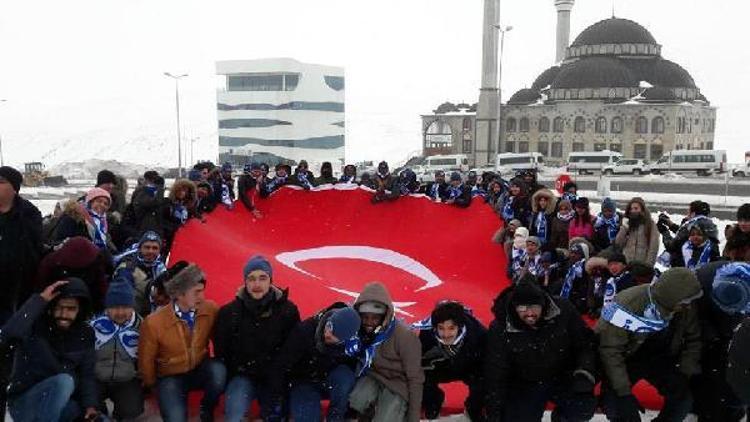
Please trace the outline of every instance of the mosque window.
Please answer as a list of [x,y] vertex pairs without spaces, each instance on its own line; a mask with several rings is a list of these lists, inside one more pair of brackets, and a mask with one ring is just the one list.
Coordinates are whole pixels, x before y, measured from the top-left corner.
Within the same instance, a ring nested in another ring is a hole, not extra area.
[[574,122],[574,132],[579,133],[584,133],[585,131],[585,120],[584,118],[579,116],[578,118],[577,116]]
[[572,151],[575,152],[580,152],[584,151],[585,148],[584,143],[580,142],[576,142],[572,144]]
[[562,157],[563,153],[563,146],[562,142],[553,142],[551,146],[551,156],[554,157]]
[[659,134],[663,134],[665,129],[665,125],[664,120],[662,117],[658,116],[652,120],[652,133]]
[[614,152],[622,152],[622,144],[618,143],[611,143],[609,149]]
[[614,117],[612,120],[611,125],[611,133],[618,133],[616,134],[622,133],[622,129],[623,125],[622,122],[622,118],[618,117]]
[[[648,119],[642,116],[636,120],[636,133],[641,134],[643,134],[648,133]],[[636,157],[639,158],[644,158],[642,157]]]
[[647,145],[643,144],[635,144],[634,147],[634,158],[639,159],[646,159],[647,147]]
[[538,145],[538,152],[545,156],[548,156],[549,154],[549,143],[547,142],[539,142]]
[[529,151],[529,142],[527,141],[520,141],[518,144],[518,153],[528,153]]
[[595,132],[598,133],[606,133],[607,131],[607,122],[606,118],[602,117],[598,117],[596,121],[595,128]]
[[594,151],[602,151],[606,149],[606,143],[595,143],[594,146]]
[[516,132],[516,119],[514,118],[508,118],[506,121],[506,132]]
[[472,140],[470,139],[464,139],[463,141],[463,145],[462,152],[465,153],[471,153],[472,151]]
[[524,117],[520,119],[519,126],[519,131],[522,132],[529,132],[529,119],[525,117]]
[[707,142],[706,145],[706,149],[713,150],[714,146],[713,142]]
[[542,117],[539,122],[539,132],[541,132],[546,133],[550,131],[550,122],[549,118],[545,117]]
[[509,141],[506,142],[506,147],[505,152],[511,153],[515,152],[515,142]]
[[650,147],[650,158],[652,161],[657,160],[662,157],[663,153],[663,145],[657,144],[652,144]]
[[563,120],[561,117],[557,117],[554,119],[553,126],[553,132],[557,133],[561,133],[564,131],[564,127]]
[[472,128],[472,123],[471,119],[467,117],[463,119],[463,130],[468,131],[470,131]]

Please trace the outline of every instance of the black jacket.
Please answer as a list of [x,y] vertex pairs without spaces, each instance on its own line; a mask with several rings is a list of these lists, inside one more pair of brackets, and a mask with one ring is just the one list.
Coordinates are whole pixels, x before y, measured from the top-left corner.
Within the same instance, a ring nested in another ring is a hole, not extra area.
[[67,330],[59,330],[50,316],[46,312],[51,306],[38,295],[33,295],[27,301],[2,328],[0,342],[18,345],[8,391],[10,397],[22,394],[30,388],[47,378],[64,373],[71,375],[75,379],[76,387],[74,395],[82,407],[96,407],[98,403],[95,370],[96,357],[94,346],[94,333],[83,316],[89,308],[86,299],[88,293],[82,281],[74,280],[64,288],[77,297],[85,296],[81,301],[82,306],[77,321]]
[[272,364],[292,330],[300,320],[299,313],[296,305],[288,300],[288,291],[272,287],[267,297],[259,301],[252,300],[243,286],[234,300],[220,308],[215,327],[214,342],[215,356],[223,361],[230,377],[236,375],[244,375],[254,380],[266,382],[273,373],[269,371]]
[[163,236],[162,223],[162,219],[164,200],[164,187],[152,187],[143,185],[139,185],[134,191],[132,197],[130,206],[132,207],[132,221],[128,221],[127,224],[131,225],[137,236],[148,230],[152,230]]
[[[464,184],[460,185],[461,192],[458,196],[454,198],[453,204],[462,208],[466,208],[471,205],[472,197],[472,190],[471,186]],[[446,200],[450,199],[449,198],[450,192],[450,186],[446,193]]]
[[38,265],[42,255],[42,219],[40,211],[28,201],[16,195],[13,206],[8,213],[0,214],[0,292],[0,310],[11,312],[26,299],[31,292]]
[[238,190],[239,198],[248,211],[255,211],[255,206],[252,196],[253,192],[258,189],[257,182],[252,176],[247,174],[244,174],[239,177],[238,182]]
[[453,354],[444,346],[439,343],[433,330],[424,330],[419,333],[422,349],[422,363],[427,383],[442,383],[460,380],[465,381],[470,385],[481,382],[483,369],[482,364],[486,346],[487,330],[476,318],[466,313],[466,334],[459,349]]
[[445,201],[447,198],[448,183],[429,182],[429,183],[422,187],[419,192],[424,194],[428,196],[433,199],[439,199]]
[[542,316],[535,330],[529,327],[517,317],[517,312],[511,307],[512,287],[501,294],[496,300],[493,309],[496,318],[489,327],[484,372],[487,391],[486,400],[489,420],[498,420],[502,412],[508,390],[515,384],[554,382],[558,379],[569,376],[576,371],[583,371],[588,376],[594,377],[596,365],[596,356],[593,330],[588,328],[574,307],[566,300],[547,295],[546,303]]
[[307,382],[317,384],[325,382],[329,372],[339,365],[344,364],[354,368],[357,361],[344,355],[343,348],[327,348],[322,339],[324,326],[333,310],[346,307],[345,303],[337,302],[313,316],[299,323],[291,332],[273,363],[272,375],[269,380],[272,394],[277,397],[282,397],[286,392],[289,383]]

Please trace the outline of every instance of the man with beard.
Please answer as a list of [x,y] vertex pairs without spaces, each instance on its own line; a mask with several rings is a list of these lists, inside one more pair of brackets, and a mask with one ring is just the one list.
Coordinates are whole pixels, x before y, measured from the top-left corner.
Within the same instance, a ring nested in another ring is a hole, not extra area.
[[360,342],[347,349],[349,354],[358,356],[360,360],[357,371],[358,381],[350,396],[350,407],[365,419],[370,418],[374,421],[401,421],[416,422],[420,421],[424,378],[424,374],[421,367],[421,346],[418,339],[407,326],[395,319],[395,309],[389,293],[382,284],[374,282],[366,285],[354,304],[354,308],[359,314],[362,321],[360,332]]
[[134,249],[119,257],[121,260],[114,273],[114,278],[122,278],[126,280],[131,280],[135,293],[135,298],[136,310],[140,315],[144,316],[149,314],[151,310],[151,304],[149,301],[149,295],[147,291],[147,286],[151,285],[160,275],[166,271],[166,266],[161,260],[162,239],[156,232],[148,231],[143,235]]
[[238,188],[239,198],[247,210],[251,212],[255,218],[261,218],[262,216],[261,212],[255,207],[255,197],[259,194],[263,181],[263,177],[260,164],[253,162],[244,166],[243,173],[238,180]]
[[325,397],[330,399],[326,420],[332,422],[343,422],[349,406],[349,396],[356,382],[354,371],[355,360],[345,355],[345,347],[356,338],[361,322],[358,312],[342,303],[338,302],[298,324],[288,337],[270,371],[269,384],[274,403],[281,403],[287,392],[287,386],[292,385],[289,394],[289,406],[292,418],[296,421],[320,421],[321,409],[320,401]]
[[434,181],[429,183],[422,188],[420,192],[425,194],[433,200],[438,201],[445,201],[447,196],[447,191],[448,185],[445,178],[445,172],[442,170],[437,170],[434,174]]
[[401,194],[398,181],[398,177],[391,175],[388,164],[387,162],[383,161],[378,164],[377,172],[375,176],[374,183],[376,191],[372,198],[371,202],[375,204],[386,201],[393,201],[399,198]]
[[17,344],[16,356],[8,390],[8,409],[14,421],[72,421],[82,417],[89,421],[97,416],[97,389],[95,371],[94,333],[86,322],[90,311],[88,290],[81,279],[69,278],[50,285],[41,293],[30,297],[27,301],[0,330],[0,343]]

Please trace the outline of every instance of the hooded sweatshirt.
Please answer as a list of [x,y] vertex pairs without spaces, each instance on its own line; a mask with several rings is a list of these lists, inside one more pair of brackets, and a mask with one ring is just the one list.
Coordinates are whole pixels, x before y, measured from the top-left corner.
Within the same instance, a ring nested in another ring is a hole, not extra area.
[[618,396],[631,394],[631,385],[627,370],[627,359],[631,357],[652,337],[658,337],[665,333],[670,335],[668,350],[661,351],[677,358],[680,371],[688,377],[700,372],[701,339],[700,324],[695,303],[691,303],[685,311],[674,313],[680,303],[700,296],[703,292],[700,284],[692,272],[683,268],[676,268],[665,272],[657,282],[651,285],[639,285],[618,293],[614,298],[617,304],[635,314],[642,315],[649,304],[649,292],[661,316],[669,321],[669,326],[657,333],[635,333],[613,325],[602,318],[597,322],[596,331],[600,337],[599,353],[606,374]]
[[421,365],[421,344],[417,336],[403,323],[393,319],[395,310],[390,296],[384,285],[376,282],[366,285],[354,304],[354,308],[358,309],[363,302],[376,301],[388,306],[383,325],[383,329],[390,323],[397,324],[391,337],[377,348],[368,376],[372,377],[391,391],[404,399],[408,405],[406,420],[410,422],[418,422],[420,418],[424,375]]

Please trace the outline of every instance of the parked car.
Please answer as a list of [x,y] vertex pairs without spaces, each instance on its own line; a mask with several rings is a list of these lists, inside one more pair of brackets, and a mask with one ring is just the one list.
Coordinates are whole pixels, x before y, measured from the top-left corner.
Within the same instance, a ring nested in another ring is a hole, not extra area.
[[641,175],[649,172],[649,168],[647,164],[646,165],[642,159],[621,159],[614,164],[606,165],[602,171],[604,175],[626,174]]
[[745,164],[732,169],[732,176],[735,177],[750,177],[750,162],[745,163]]

